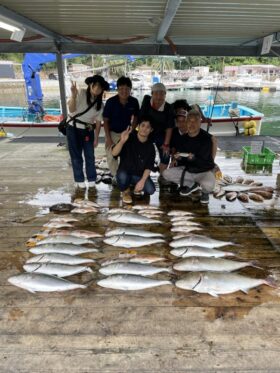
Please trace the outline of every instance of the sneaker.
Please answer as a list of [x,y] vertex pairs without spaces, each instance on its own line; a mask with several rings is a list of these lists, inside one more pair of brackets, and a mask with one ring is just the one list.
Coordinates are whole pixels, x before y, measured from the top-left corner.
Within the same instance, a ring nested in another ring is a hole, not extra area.
[[203,193],[203,191],[200,199],[201,204],[208,204],[209,202],[209,194],[207,193]]
[[137,192],[135,191],[132,193],[136,196],[141,196],[142,194],[142,192],[141,191]]
[[179,192],[181,196],[187,196],[191,194],[195,191],[199,189],[200,187],[198,183],[194,183],[191,187],[184,186],[180,188],[180,192]]
[[130,193],[130,189],[128,187],[128,189],[122,192],[122,199],[123,203],[127,204],[131,204],[132,202],[132,198]]
[[92,181],[88,182],[88,184],[89,188],[94,187],[95,187],[95,183],[96,185],[95,181]]

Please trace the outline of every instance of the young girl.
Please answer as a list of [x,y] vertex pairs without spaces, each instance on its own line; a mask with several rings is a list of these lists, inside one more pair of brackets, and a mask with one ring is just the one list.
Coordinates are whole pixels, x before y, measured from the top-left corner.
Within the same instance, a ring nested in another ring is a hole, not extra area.
[[109,90],[109,85],[102,76],[96,75],[86,78],[87,89],[77,89],[76,82],[72,82],[71,89],[71,97],[68,102],[70,117],[78,116],[71,121],[67,127],[67,135],[68,145],[72,166],[76,188],[81,191],[85,191],[86,187],[85,180],[85,176],[83,170],[83,154],[85,161],[86,176],[88,183],[89,193],[95,191],[96,170],[95,163],[94,149],[98,144],[98,138],[101,125],[103,109],[102,99],[104,91]]

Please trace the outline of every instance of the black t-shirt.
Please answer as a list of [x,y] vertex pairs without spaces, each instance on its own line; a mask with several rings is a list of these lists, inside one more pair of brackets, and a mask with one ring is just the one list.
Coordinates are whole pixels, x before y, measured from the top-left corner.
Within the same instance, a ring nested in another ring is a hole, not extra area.
[[164,111],[159,111],[155,109],[151,106],[151,96],[145,95],[141,106],[140,113],[140,122],[144,117],[148,117],[150,119],[153,130],[151,137],[163,132],[168,128],[173,128],[175,124],[174,114],[173,110],[172,105],[166,102],[164,106]]
[[194,158],[191,160],[184,158],[179,159],[177,163],[178,166],[185,166],[188,171],[192,173],[196,173],[205,172],[213,169],[215,165],[212,155],[212,136],[201,128],[198,135],[194,137],[191,137],[187,134],[180,135],[178,128],[174,128],[173,132],[170,146],[174,149],[175,152],[179,152],[190,153],[194,154]]
[[155,149],[153,144],[150,139],[143,143],[138,140],[137,133],[135,130],[133,133],[131,133],[128,139],[124,145],[119,155],[120,161],[119,170],[123,170],[133,175],[142,176],[144,171],[147,169],[152,170],[154,166],[155,158]]

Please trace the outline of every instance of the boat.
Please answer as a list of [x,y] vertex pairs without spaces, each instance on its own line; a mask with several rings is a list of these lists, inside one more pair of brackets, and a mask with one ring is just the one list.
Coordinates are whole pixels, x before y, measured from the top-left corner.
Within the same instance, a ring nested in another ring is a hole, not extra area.
[[26,107],[10,107],[0,106],[0,127],[7,133],[11,136],[15,136],[16,137],[25,135],[26,136],[58,136],[59,132],[57,128],[58,124],[62,118],[60,109],[56,108],[46,108],[42,114],[37,113],[31,114]]
[[[211,118],[212,125],[209,130],[210,133],[219,136],[233,136],[244,133],[244,129],[248,124],[251,120],[252,125],[255,129],[255,136],[260,134],[262,120],[265,115],[251,108],[232,102],[234,103],[229,104],[201,105],[201,109],[203,113],[206,118]],[[201,128],[207,130],[207,123],[203,121]]]

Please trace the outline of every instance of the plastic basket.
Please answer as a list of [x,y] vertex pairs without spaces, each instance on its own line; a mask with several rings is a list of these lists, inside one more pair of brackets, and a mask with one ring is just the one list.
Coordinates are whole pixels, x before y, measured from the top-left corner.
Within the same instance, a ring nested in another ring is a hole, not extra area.
[[276,154],[268,148],[264,148],[262,153],[256,154],[254,154],[250,153],[252,147],[248,146],[244,146],[243,149],[243,160],[245,164],[267,165],[272,165],[273,162]]

